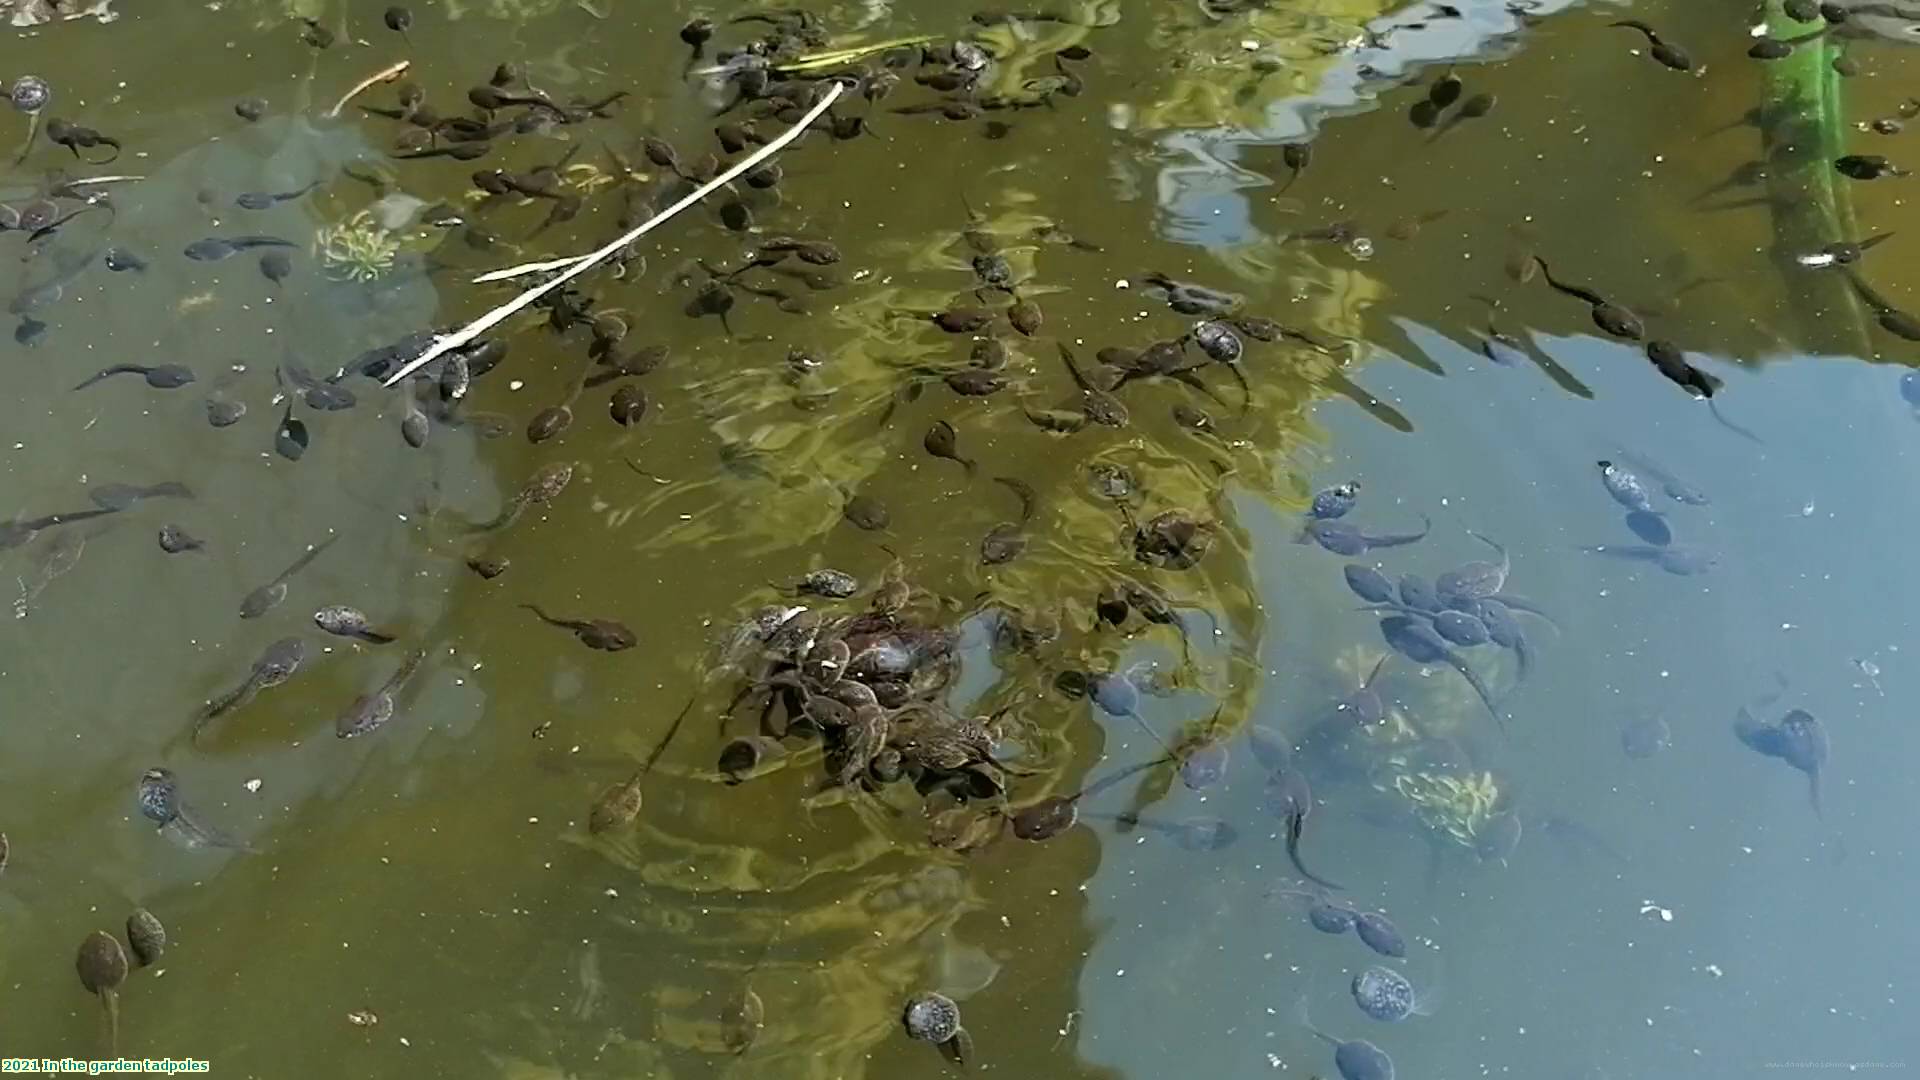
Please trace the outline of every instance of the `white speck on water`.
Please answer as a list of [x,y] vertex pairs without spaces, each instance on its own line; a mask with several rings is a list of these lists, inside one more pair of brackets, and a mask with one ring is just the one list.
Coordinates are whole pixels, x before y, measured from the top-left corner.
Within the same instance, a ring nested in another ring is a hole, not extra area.
[[257,793],[261,788],[263,781],[259,778],[254,778],[245,782],[244,787],[250,793]]
[[518,391],[524,388],[525,384],[525,380],[516,379],[509,382],[509,387],[510,391]]
[[1131,288],[1129,279],[1122,278],[1116,280],[1113,287],[1119,290],[1125,290]]
[[528,824],[538,824],[540,819],[536,816],[528,818]]

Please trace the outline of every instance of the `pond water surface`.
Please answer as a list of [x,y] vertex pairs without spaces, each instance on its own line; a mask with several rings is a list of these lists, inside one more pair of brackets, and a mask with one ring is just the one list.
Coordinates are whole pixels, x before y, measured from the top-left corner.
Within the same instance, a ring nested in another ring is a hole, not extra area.
[[[73,976],[75,948],[145,907],[168,928],[167,953],[118,988],[118,1050],[247,1076],[894,1077],[961,1071],[901,1025],[910,996],[932,990],[958,1003],[970,1070],[1015,1077],[1375,1077],[1330,1043],[1367,1039],[1406,1077],[1758,1077],[1789,1069],[1914,1069],[1911,725],[1920,407],[1920,275],[1912,270],[1907,23],[1876,8],[1827,26],[1747,4],[1077,2],[1007,17],[918,0],[782,9],[619,0],[374,3],[229,0],[22,26],[0,44],[0,74],[45,79],[51,102],[6,118],[4,200],[28,225],[0,233],[0,286],[14,299],[0,411],[0,574],[14,618],[0,619],[0,1056],[112,1057],[101,1007]],[[493,329],[468,390],[440,358],[394,389],[358,366],[383,346],[402,359],[541,279],[473,284],[482,272],[596,249],[711,177],[733,122],[771,140],[839,74],[850,89],[776,165],[673,218],[561,295]],[[1374,963],[1413,983],[1413,1015],[1371,1019],[1350,987]],[[1390,919],[1405,955],[1314,928],[1313,905]],[[1084,790],[1072,828],[1031,841],[1032,807]],[[810,705],[858,682],[897,697],[866,714]],[[147,813],[136,793],[164,768],[188,817]],[[326,632],[316,612],[351,606],[389,643]],[[793,584],[825,567],[858,579],[851,596],[796,595]],[[364,729],[350,722],[414,651],[425,654]],[[591,827],[609,791],[639,791],[636,820]],[[284,683],[260,668],[285,638],[302,658]],[[764,762],[743,780],[722,768],[751,736]],[[279,579],[285,599],[243,619],[243,599]],[[410,67],[329,112],[354,85],[404,59]],[[259,693],[215,717],[208,706],[252,678]],[[771,60],[716,66],[772,39]]]

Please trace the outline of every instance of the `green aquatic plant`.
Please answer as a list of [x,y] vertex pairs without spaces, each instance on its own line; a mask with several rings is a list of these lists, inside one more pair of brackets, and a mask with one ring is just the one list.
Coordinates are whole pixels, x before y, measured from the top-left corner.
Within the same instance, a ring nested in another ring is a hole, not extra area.
[[452,21],[471,15],[505,21],[525,22],[578,7],[604,19],[606,13],[601,5],[589,6],[577,0],[446,0],[444,5],[446,17]]
[[916,35],[823,50],[809,53],[775,63],[772,69],[781,75],[818,75],[840,68],[853,67],[869,57],[898,47],[922,45],[933,40],[929,35]]
[[[991,95],[1018,97],[1030,84],[1045,85],[1037,81],[1057,74],[1054,58],[1056,51],[1087,43],[1090,39],[1090,28],[1101,24],[1098,20],[1107,18],[1098,4],[1084,4],[1080,19],[1073,23],[1054,23],[1022,22],[1018,34],[1003,23],[984,28],[975,36],[996,59],[984,92]],[[1119,18],[1116,10],[1110,17]]]
[[[1505,786],[1494,773],[1471,762],[1453,737],[1484,721],[1478,703],[1457,678],[1415,680],[1420,689],[1418,717],[1399,707],[1389,709],[1380,724],[1353,730],[1348,752],[1366,757],[1372,787],[1424,828],[1468,848],[1476,848],[1478,839],[1509,799]],[[1384,654],[1379,649],[1355,644],[1342,651],[1332,662],[1344,685],[1357,686]]]
[[1366,40],[1366,22],[1382,14],[1389,6],[1367,0],[1311,0],[1305,4],[1263,5],[1228,19],[1212,20],[1202,16],[1195,5],[1167,5],[1156,9],[1157,36],[1177,43],[1160,84],[1146,87],[1136,126],[1144,129],[1233,126],[1265,128],[1269,109],[1291,98],[1312,92],[1337,55]]
[[376,222],[369,211],[363,209],[342,222],[320,227],[314,235],[313,251],[325,274],[333,279],[361,282],[376,280],[391,271],[401,247],[399,239]]
[[[1829,347],[1869,355],[1868,312],[1842,277],[1832,274],[1808,274],[1795,264],[1795,256],[1816,250],[1836,237],[1860,237],[1848,185],[1831,163],[1847,151],[1842,78],[1834,66],[1843,49],[1831,36],[1801,43],[1788,57],[1761,65],[1762,103],[1754,114],[1761,134],[1764,158],[1768,162],[1766,202],[1773,215],[1773,258],[1789,288],[1798,291],[1796,310],[1819,314],[1801,328]],[[1800,24],[1785,13],[1782,0],[1768,0],[1764,8],[1766,21],[1776,38],[1793,37],[1814,24]]]
[[1475,847],[1477,838],[1493,817],[1501,797],[1501,788],[1492,773],[1484,770],[1453,773],[1415,769],[1393,776],[1392,789],[1409,803],[1415,816],[1430,829],[1470,848]]

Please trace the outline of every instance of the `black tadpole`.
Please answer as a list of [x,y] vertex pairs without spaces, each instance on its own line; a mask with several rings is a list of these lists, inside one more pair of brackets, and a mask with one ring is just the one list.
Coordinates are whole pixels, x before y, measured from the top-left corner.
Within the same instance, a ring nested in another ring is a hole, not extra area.
[[388,7],[384,14],[384,24],[391,30],[401,35],[410,47],[410,38],[406,35],[413,22],[412,13],[406,8],[398,5]]

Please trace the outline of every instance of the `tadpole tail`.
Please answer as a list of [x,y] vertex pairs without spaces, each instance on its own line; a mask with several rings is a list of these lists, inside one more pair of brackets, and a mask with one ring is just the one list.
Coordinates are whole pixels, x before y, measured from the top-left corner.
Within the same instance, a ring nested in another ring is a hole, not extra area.
[[1485,682],[1462,661],[1456,660],[1453,665],[1479,696],[1490,715],[1503,732],[1506,730],[1506,721],[1500,714],[1493,698]]
[[1129,712],[1128,716],[1159,745],[1166,751],[1167,760],[1178,761],[1179,757],[1160,735],[1135,712]]
[[1110,775],[1090,783],[1072,798],[1076,801],[1091,796],[1127,778],[1162,764],[1172,762],[1172,758],[1156,758],[1125,767]]
[[1714,400],[1709,396],[1707,403],[1709,411],[1720,425],[1740,436],[1758,445],[1764,445],[1764,440],[1753,432],[1733,422],[1722,413]]
[[1382,536],[1365,536],[1366,549],[1396,547],[1416,543],[1430,534],[1431,528],[1431,519],[1423,513],[1423,527],[1420,532]]
[[196,740],[212,722],[249,703],[258,692],[258,686],[255,677],[250,677],[233,691],[207,703],[196,716],[190,732],[191,739]]
[[489,532],[505,528],[513,524],[524,509],[524,504],[516,500],[510,502],[500,515],[486,522],[470,524],[466,529],[467,533],[474,534]]
[[29,127],[14,162],[17,165],[23,163],[31,151],[34,139],[37,134],[39,121],[39,113],[37,110],[29,113]]
[[1369,613],[1390,613],[1401,614],[1423,619],[1431,617],[1433,613],[1402,604],[1388,602],[1376,604],[1364,605],[1351,610],[1356,612]]
[[1555,279],[1545,260],[1536,254],[1533,258],[1547,284],[1555,290],[1580,299],[1593,305],[1606,303],[1605,298],[1588,288],[1563,282]]
[[1240,369],[1237,363],[1230,363],[1225,365],[1231,370],[1243,393],[1243,399],[1240,414],[1242,418],[1246,417],[1250,410],[1252,394],[1250,385],[1244,374]]
[[119,1058],[118,1043],[119,1023],[118,1018],[118,992],[113,990],[104,990],[101,995],[108,1031],[109,1047],[112,1057]]
[[1305,867],[1300,857],[1298,849],[1303,830],[1304,815],[1297,811],[1289,816],[1287,823],[1286,851],[1290,861],[1297,872],[1303,877],[1325,888],[1338,891],[1344,891],[1344,887],[1314,873]]
[[141,369],[128,365],[115,365],[98,372],[72,388],[73,391],[81,390],[96,384],[113,375],[140,371]]
[[1332,1035],[1318,1029],[1313,1023],[1311,1019],[1307,997],[1303,993],[1296,1003],[1295,1010],[1295,1020],[1310,1033],[1322,1040],[1336,1047],[1341,1046],[1341,1040]]
[[1497,593],[1493,598],[1503,605],[1515,611],[1521,612],[1537,617],[1557,633],[1564,633],[1563,628],[1549,614],[1528,600]]
[[760,686],[759,680],[752,680],[745,686],[740,686],[739,691],[726,706],[726,711],[720,712],[720,734],[726,734],[726,723],[732,719],[734,710],[739,708],[739,704],[752,696],[756,686]]
[[314,561],[340,538],[341,533],[335,532],[326,539],[305,552],[286,568],[271,584],[276,585],[286,582]]
[[667,748],[697,700],[697,696],[692,696],[676,718],[661,741],[650,754],[641,769],[642,774],[650,770]]
[[1661,40],[1654,29],[1649,24],[1637,19],[1624,19],[1607,24],[1612,28],[1629,28],[1641,32],[1650,44],[1659,44]]
[[1532,654],[1531,648],[1525,644],[1526,638],[1521,638],[1514,648],[1517,664],[1514,686],[1510,688],[1509,693],[1525,682],[1530,671]]
[[1463,121],[1463,117],[1456,111],[1454,115],[1448,118],[1437,126],[1425,139],[1427,146],[1432,144]]

